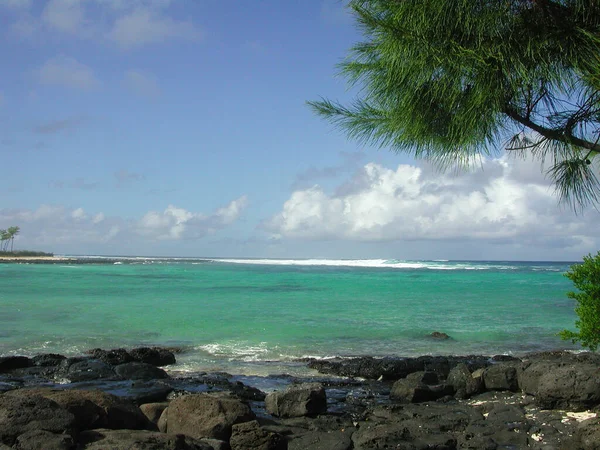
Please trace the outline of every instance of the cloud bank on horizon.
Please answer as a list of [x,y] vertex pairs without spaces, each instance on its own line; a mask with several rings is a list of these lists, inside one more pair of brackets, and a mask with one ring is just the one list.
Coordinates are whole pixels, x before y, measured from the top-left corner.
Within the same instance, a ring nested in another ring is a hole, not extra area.
[[575,260],[600,248],[596,209],[577,215],[558,205],[551,186],[536,163],[500,157],[484,160],[470,172],[440,174],[428,164],[383,151],[367,151],[334,131],[309,111],[304,102],[322,95],[342,100],[352,98],[345,85],[335,78],[335,65],[360,37],[342,1],[316,0],[283,3],[276,0],[262,2],[157,0],[1,0],[0,5],[0,47],[5,63],[0,88],[0,149],[3,171],[0,180],[0,228],[18,225],[22,230],[15,240],[15,247],[69,254],[125,254],[186,256],[434,258],[447,259],[540,259]]

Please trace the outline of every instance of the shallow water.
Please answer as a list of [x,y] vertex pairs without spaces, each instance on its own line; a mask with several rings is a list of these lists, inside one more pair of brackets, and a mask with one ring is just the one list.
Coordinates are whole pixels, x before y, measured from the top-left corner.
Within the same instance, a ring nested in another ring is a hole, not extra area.
[[[299,373],[306,369],[295,358],[365,355],[475,354],[520,353],[557,348],[575,348],[557,338],[556,333],[575,324],[574,304],[564,293],[573,287],[563,275],[570,263],[510,262],[358,260],[234,260],[128,258],[117,264],[54,265],[0,264],[0,354],[36,354],[42,352],[77,354],[94,347],[112,348],[145,345],[182,346],[176,370],[221,370],[244,374]],[[426,336],[435,330],[450,334],[451,340],[439,341]]]

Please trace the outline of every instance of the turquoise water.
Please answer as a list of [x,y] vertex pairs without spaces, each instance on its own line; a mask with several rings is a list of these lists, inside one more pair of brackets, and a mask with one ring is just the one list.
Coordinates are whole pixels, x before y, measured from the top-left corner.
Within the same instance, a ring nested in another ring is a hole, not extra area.
[[[293,366],[294,358],[365,355],[477,354],[518,353],[546,349],[575,348],[557,338],[556,333],[575,324],[574,303],[564,295],[572,286],[562,274],[569,268],[569,263],[477,262],[415,262],[372,260],[209,260],[130,258],[119,264],[46,265],[0,264],[0,354],[34,354],[42,352],[77,354],[94,347],[112,348],[145,345],[183,346],[179,370],[217,369],[243,373],[277,372]],[[426,336],[435,330],[450,334],[452,340],[438,341]]]

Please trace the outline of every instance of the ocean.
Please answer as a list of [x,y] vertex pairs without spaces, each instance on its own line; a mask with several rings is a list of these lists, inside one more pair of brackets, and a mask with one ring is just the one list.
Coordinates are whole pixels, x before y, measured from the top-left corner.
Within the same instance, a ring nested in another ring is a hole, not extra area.
[[[32,355],[51,352],[74,356],[94,347],[111,348],[153,345],[182,348],[177,365],[170,370],[189,372],[207,370],[249,375],[300,374],[308,370],[299,359],[308,357],[393,356],[493,354],[514,354],[553,349],[577,349],[555,335],[564,328],[575,329],[574,302],[565,295],[573,286],[563,274],[572,263],[546,262],[352,260],[289,260],[117,257],[118,263],[92,264],[0,264],[0,355]],[[449,334],[450,339],[440,340],[428,336],[435,331]]]

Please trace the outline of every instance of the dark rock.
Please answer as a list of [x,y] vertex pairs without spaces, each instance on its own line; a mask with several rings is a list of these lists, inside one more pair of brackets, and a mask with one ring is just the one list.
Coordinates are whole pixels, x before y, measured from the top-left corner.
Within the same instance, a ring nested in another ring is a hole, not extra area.
[[281,435],[262,429],[257,421],[253,420],[248,422],[232,425],[232,434],[230,440],[230,445],[232,450],[288,450],[287,441]]
[[58,354],[53,354],[43,354],[37,355],[32,358],[32,361],[35,366],[47,367],[54,366],[59,366],[62,361],[66,359],[66,357],[62,355]]
[[430,334],[429,333],[429,337],[440,340],[446,340],[451,339],[449,335],[445,333],[436,331],[435,331]]
[[169,378],[169,375],[163,370],[151,364],[139,362],[131,362],[118,365],[114,368],[115,373],[124,379],[139,380],[143,380],[164,379]]
[[545,408],[560,408],[571,409],[580,411],[585,410],[600,404],[600,367],[591,364],[583,363],[570,367],[568,366],[556,367],[541,375],[538,381],[537,391],[535,394],[536,403]]
[[310,432],[296,436],[288,443],[288,450],[348,450],[352,449],[352,435],[355,429],[349,430],[342,429],[340,430],[321,432]]
[[508,390],[514,392],[518,391],[519,387],[518,382],[518,375],[517,368],[514,364],[506,363],[502,363],[488,366],[483,372],[483,379],[486,390]]
[[15,449],[22,450],[71,450],[76,448],[75,442],[71,436],[66,434],[57,434],[42,430],[31,430],[19,436],[16,440]]
[[481,378],[473,377],[466,364],[462,363],[454,367],[450,372],[447,379],[447,384],[452,386],[455,391],[455,397],[463,399],[468,398],[482,391],[483,385]]
[[237,397],[243,400],[256,401],[264,401],[266,397],[266,394],[258,389],[244,384],[238,381],[238,382],[233,383],[229,386],[229,390]]
[[600,450],[600,424],[597,418],[591,418],[583,421],[578,425],[574,439],[573,448],[575,448],[575,442],[579,445],[576,447],[582,450]]
[[305,384],[292,385],[282,391],[276,391],[267,395],[265,401],[265,406],[268,412],[273,415],[279,417],[289,417],[314,416],[327,412],[327,402],[325,390],[321,384],[317,383],[303,383]]
[[162,402],[166,401],[173,388],[164,382],[160,381],[150,380],[146,381],[142,380],[137,380],[133,381],[127,381],[130,385],[121,389],[118,396],[129,400],[138,405],[146,403]]
[[358,377],[370,379],[395,380],[404,378],[411,373],[421,371],[432,371],[437,373],[439,377],[445,379],[453,367],[460,363],[466,364],[470,370],[486,367],[491,364],[488,357],[478,356],[455,357],[435,356],[424,356],[416,358],[379,358],[366,357],[338,360],[309,360],[308,366],[322,373],[350,377]]
[[454,393],[454,389],[450,386],[446,385],[433,385],[427,384],[428,382],[437,381],[437,377],[432,378],[429,372],[414,372],[403,379],[396,381],[392,387],[390,394],[390,398],[400,401],[411,403],[418,403],[437,400],[445,396]]
[[228,441],[231,436],[232,425],[252,420],[256,417],[248,405],[237,399],[229,397],[202,393],[187,395],[174,399],[163,413],[166,421],[166,429],[168,433],[185,434],[199,439],[204,438],[213,438]]
[[134,361],[134,358],[125,349],[121,348],[117,349],[105,350],[99,348],[95,348],[86,352],[88,354],[94,359],[100,360],[110,365],[114,366]]
[[55,402],[46,398],[35,395],[21,397],[4,394],[0,397],[0,442],[8,445],[12,445],[16,442],[17,437],[29,431],[40,430],[44,430],[55,433],[60,433],[71,434],[75,429],[76,421],[74,415],[61,407]]
[[85,450],[133,450],[214,450],[212,446],[204,442],[182,434],[176,435],[157,432],[134,430],[119,430],[98,429],[83,432],[79,438],[79,442],[84,445]]
[[106,363],[99,360],[92,359],[88,360],[86,359],[69,365],[65,375],[71,382],[77,382],[104,379],[112,379],[116,377],[116,374],[112,368]]
[[130,350],[129,353],[134,360],[140,362],[150,364],[157,366],[164,366],[177,363],[173,352],[167,349],[158,347],[143,347]]
[[24,356],[8,356],[4,357],[0,357],[0,373],[7,372],[16,369],[29,367],[33,365],[33,362],[28,358]]
[[27,398],[33,396],[40,396],[52,401],[76,417],[77,429],[106,428],[117,429],[121,428],[134,429],[150,429],[154,428],[138,407],[127,401],[100,391],[76,390],[61,390],[46,388],[35,388],[31,389],[21,389],[8,392],[4,397]]

